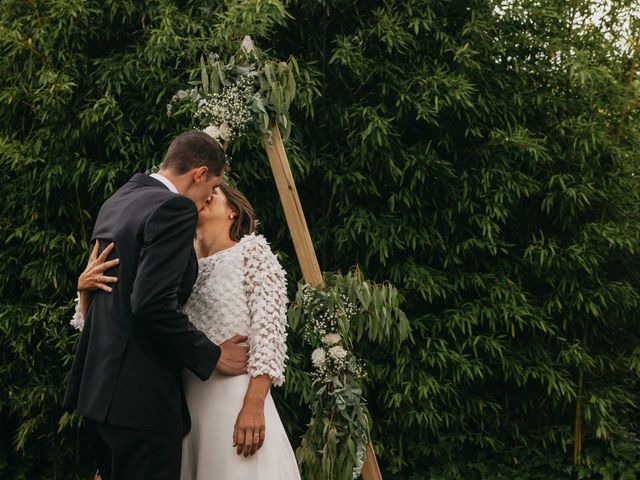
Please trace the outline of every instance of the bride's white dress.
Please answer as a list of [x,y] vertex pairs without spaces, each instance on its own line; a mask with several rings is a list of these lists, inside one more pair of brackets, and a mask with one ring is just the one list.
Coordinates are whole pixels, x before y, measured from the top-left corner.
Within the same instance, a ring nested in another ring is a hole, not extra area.
[[185,309],[192,323],[217,344],[237,334],[249,336],[248,375],[229,377],[214,372],[210,379],[203,382],[185,368],[183,375],[185,394],[191,418],[192,429],[183,442],[181,480],[292,480],[300,478],[294,453],[270,393],[266,397],[264,409],[265,419],[265,442],[254,456],[245,457],[237,454],[233,444],[234,425],[251,377],[267,373],[275,386],[283,384],[286,355],[286,286],[285,273],[263,236],[249,235],[232,247],[199,260],[199,274]]

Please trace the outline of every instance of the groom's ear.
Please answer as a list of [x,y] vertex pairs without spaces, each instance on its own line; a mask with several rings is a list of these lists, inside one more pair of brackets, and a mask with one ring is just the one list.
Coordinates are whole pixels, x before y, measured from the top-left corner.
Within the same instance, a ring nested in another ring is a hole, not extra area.
[[208,167],[204,166],[200,166],[200,167],[195,168],[193,172],[193,179],[194,183],[199,183],[206,180],[208,176]]

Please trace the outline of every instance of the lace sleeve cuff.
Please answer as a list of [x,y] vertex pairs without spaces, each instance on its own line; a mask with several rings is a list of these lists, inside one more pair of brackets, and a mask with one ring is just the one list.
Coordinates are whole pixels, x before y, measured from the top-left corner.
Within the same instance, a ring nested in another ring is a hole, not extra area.
[[84,324],[84,316],[81,311],[79,301],[80,295],[79,292],[75,300],[76,304],[74,314],[70,322],[70,324],[76,329],[82,331]]

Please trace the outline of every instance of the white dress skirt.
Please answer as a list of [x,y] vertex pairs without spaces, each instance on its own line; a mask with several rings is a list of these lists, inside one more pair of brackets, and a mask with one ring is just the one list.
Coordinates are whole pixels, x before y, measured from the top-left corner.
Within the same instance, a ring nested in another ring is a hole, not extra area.
[[203,382],[189,371],[185,371],[183,378],[192,425],[191,432],[183,439],[183,450],[181,480],[247,480],[252,479],[287,480],[300,478],[294,454],[270,393],[266,397],[264,408],[265,422],[265,440],[263,446],[252,456],[237,455],[233,442],[234,425],[246,392],[250,377],[246,375],[233,377],[221,375],[215,372],[208,381]]
[[185,310],[193,324],[205,333],[215,343],[219,344],[237,334],[249,336],[248,375],[226,376],[214,372],[205,383],[186,369],[183,374],[185,394],[191,420],[191,430],[183,440],[181,480],[299,480],[300,476],[293,450],[270,393],[266,397],[264,408],[265,422],[265,439],[262,447],[252,456],[238,455],[233,444],[234,426],[252,376],[268,374],[276,387],[283,384],[286,357],[286,284],[285,273],[263,236],[249,235],[230,248],[199,260],[199,274]]

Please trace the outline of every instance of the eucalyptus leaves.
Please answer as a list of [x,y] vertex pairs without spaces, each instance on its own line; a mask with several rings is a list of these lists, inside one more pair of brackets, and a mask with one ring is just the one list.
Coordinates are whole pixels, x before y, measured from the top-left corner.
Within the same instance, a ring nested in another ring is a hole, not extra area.
[[175,107],[179,106],[192,114],[199,127],[225,144],[248,133],[254,128],[271,137],[270,126],[277,123],[286,141],[291,131],[289,108],[295,95],[296,84],[295,77],[298,73],[298,65],[292,56],[288,62],[267,59],[253,44],[247,36],[240,49],[225,62],[215,52],[201,57],[200,80],[192,82],[194,88],[178,91],[167,106],[168,115],[176,113]]
[[312,417],[297,453],[304,478],[312,478],[320,480],[358,478],[362,471],[369,439],[369,418],[363,393],[364,367],[352,350],[353,342],[361,338],[366,329],[371,340],[386,334],[392,324],[407,336],[409,331],[408,321],[400,308],[396,289],[391,284],[377,285],[365,280],[357,269],[346,275],[325,274],[326,288],[313,288],[308,285],[300,285],[295,301],[290,305],[289,320],[293,328],[300,324],[305,342],[315,348],[312,353],[314,395],[311,403]]

